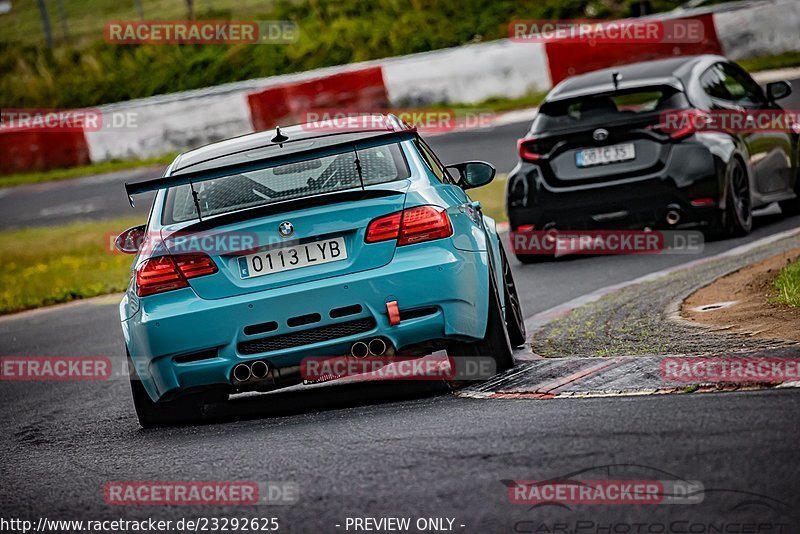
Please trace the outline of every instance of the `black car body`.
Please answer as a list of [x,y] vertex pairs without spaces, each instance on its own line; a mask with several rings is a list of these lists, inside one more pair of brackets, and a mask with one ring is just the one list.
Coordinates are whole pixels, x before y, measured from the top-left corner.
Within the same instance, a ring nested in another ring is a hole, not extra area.
[[[663,121],[670,113],[685,114],[689,117],[729,111],[737,113],[784,113],[776,101],[792,92],[787,82],[770,83],[765,91],[738,65],[721,56],[703,55],[652,61],[596,71],[567,79],[555,87],[546,97],[526,137],[519,141],[520,161],[510,174],[507,186],[507,208],[512,231],[560,229],[601,229],[705,227],[723,233],[748,233],[752,224],[751,210],[779,200],[785,212],[798,211],[798,135],[796,129],[747,132],[665,128]],[[616,162],[601,164],[586,163],[587,155],[600,158],[604,153]]]

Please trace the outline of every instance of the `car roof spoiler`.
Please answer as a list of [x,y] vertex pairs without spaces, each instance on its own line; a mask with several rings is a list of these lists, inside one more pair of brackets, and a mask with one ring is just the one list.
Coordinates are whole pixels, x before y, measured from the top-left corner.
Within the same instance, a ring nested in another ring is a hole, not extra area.
[[275,167],[286,164],[300,162],[327,156],[341,154],[350,151],[370,148],[396,142],[406,141],[415,139],[418,135],[415,127],[400,131],[393,131],[359,140],[332,144],[317,148],[250,161],[191,172],[178,172],[170,175],[169,170],[163,177],[137,182],[125,183],[125,188],[130,204],[134,206],[133,195],[185,185],[191,185],[221,177]]

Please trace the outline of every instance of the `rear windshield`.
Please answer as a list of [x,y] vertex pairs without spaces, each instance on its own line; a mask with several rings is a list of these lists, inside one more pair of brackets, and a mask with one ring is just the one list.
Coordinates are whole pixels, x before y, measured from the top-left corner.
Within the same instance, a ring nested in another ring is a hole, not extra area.
[[[196,183],[194,188],[198,195],[201,213],[205,217],[293,199],[361,187],[361,183],[355,162],[355,152],[350,152],[228,176]],[[404,179],[411,175],[398,143],[358,150],[364,186]],[[166,197],[163,224],[171,224],[197,219],[197,212],[189,184],[169,189]]]
[[682,109],[688,104],[683,93],[672,87],[666,86],[657,86],[589,96],[545,103],[541,107],[532,125],[532,133],[539,133],[549,130],[559,130],[603,125],[673,109]]

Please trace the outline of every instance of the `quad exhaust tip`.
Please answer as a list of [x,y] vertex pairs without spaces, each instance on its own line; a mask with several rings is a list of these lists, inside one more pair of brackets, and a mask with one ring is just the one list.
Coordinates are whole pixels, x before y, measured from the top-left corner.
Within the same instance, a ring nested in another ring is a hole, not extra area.
[[369,346],[364,341],[359,341],[354,343],[351,347],[350,354],[355,358],[364,358],[370,354]]
[[380,338],[375,338],[369,341],[368,346],[369,354],[373,356],[379,356],[383,355],[386,351],[387,347],[386,343]]
[[270,368],[266,362],[260,360],[250,363],[239,363],[233,368],[232,375],[235,382],[240,383],[244,383],[253,380],[262,380],[268,377]]
[[368,341],[357,341],[351,346],[350,353],[354,358],[360,359],[369,356],[381,356],[387,352],[388,347],[385,341],[380,338],[374,338]]
[[244,363],[240,363],[235,366],[233,370],[233,376],[236,381],[240,382],[244,382],[251,378],[252,372],[250,366]]
[[266,378],[268,374],[269,370],[269,366],[265,362],[261,361],[257,361],[252,363],[250,370],[253,378],[260,379]]

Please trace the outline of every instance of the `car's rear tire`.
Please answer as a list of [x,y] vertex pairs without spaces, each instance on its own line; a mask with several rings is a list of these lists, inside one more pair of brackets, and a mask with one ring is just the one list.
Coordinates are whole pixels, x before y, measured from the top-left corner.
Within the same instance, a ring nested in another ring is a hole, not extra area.
[[711,232],[714,237],[745,236],[751,231],[753,221],[749,182],[747,172],[742,162],[737,158],[733,158],[726,173],[726,208],[718,212],[711,223]]
[[469,343],[459,343],[452,347],[452,355],[456,357],[462,356],[467,357],[491,357],[495,363],[496,372],[501,372],[514,367],[511,343],[507,331],[505,319],[502,312],[498,291],[492,275],[491,275],[490,286],[489,305],[486,330],[483,340]]
[[162,403],[154,403],[147,393],[139,377],[131,358],[128,353],[127,358],[130,377],[130,383],[134,406],[140,424],[143,428],[147,428],[193,422],[202,417],[203,396],[193,395]]
[[501,244],[500,251],[502,266],[504,288],[505,314],[505,320],[507,327],[508,336],[512,347],[518,347],[524,344],[526,340],[526,335],[523,315],[511,269],[504,250]]

